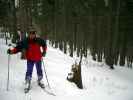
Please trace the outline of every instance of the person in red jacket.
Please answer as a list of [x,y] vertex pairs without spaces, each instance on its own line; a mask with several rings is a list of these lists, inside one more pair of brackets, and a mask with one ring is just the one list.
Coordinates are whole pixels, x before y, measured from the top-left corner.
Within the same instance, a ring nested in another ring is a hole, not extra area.
[[[23,50],[25,51],[27,62],[27,69],[25,77],[26,83],[27,85],[28,83],[27,88],[30,88],[30,85],[32,77],[33,68],[34,64],[36,65],[38,80],[38,85],[42,87],[44,87],[44,85],[42,81],[43,77],[42,64],[42,57],[46,55],[46,51],[47,47],[46,42],[45,40],[38,37],[36,37],[36,32],[34,31],[32,31],[30,32],[28,37],[22,41],[17,43],[16,47],[15,47],[12,49],[8,49],[7,52],[9,54],[15,54],[22,51]],[[42,49],[44,51],[41,51],[41,47]]]

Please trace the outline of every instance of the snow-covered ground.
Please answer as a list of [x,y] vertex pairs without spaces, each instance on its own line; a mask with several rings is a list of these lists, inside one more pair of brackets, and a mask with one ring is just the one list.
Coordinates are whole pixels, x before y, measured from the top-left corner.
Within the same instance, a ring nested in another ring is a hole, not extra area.
[[[0,100],[133,100],[133,93],[132,95],[133,87],[133,70],[123,67],[115,66],[115,70],[110,70],[107,65],[103,63],[99,63],[92,61],[90,56],[87,60],[83,59],[82,70],[82,76],[84,89],[82,90],[78,89],[75,84],[68,82],[66,79],[68,72],[70,72],[71,66],[74,62],[74,58],[69,57],[68,55],[64,55],[62,52],[57,49],[55,49],[48,45],[48,49],[46,57],[44,59],[45,67],[49,81],[52,90],[50,90],[56,94],[56,96],[53,96],[46,93],[41,89],[37,85],[36,78],[37,80],[36,73],[36,69],[34,68],[32,83],[32,87],[31,91],[27,94],[24,94],[24,80],[26,68],[26,61],[24,60],[20,60],[20,54],[12,55],[10,57],[10,76],[9,91],[6,91],[7,83],[7,78],[8,60],[8,56],[6,52],[9,47],[5,45],[5,41],[2,39],[0,39]],[[44,81],[47,86],[47,82],[44,73]]]

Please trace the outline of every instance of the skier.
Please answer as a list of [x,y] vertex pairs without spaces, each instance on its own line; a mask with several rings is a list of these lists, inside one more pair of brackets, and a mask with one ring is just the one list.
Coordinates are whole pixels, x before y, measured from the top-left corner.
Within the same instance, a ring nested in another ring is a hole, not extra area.
[[30,90],[31,84],[30,86],[31,82],[33,69],[33,67],[35,63],[36,67],[38,79],[37,81],[39,86],[43,88],[44,88],[44,84],[42,80],[43,79],[42,64],[41,66],[42,62],[42,60],[41,62],[43,55],[45,58],[47,46],[46,43],[46,41],[36,36],[36,31],[30,31],[29,36],[22,41],[17,43],[16,47],[15,47],[12,49],[8,49],[7,52],[9,54],[15,54],[22,51],[23,50],[25,51],[27,62],[27,69],[25,77],[25,79],[26,83],[25,81],[26,86],[25,89],[28,93],[28,90]]

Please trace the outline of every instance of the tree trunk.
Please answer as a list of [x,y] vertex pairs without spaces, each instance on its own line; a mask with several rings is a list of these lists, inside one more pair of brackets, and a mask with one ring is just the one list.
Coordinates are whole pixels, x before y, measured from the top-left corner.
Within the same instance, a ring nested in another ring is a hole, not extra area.
[[13,33],[12,31],[13,35],[12,42],[15,43],[18,41],[19,37],[17,31],[17,22],[16,11],[15,4],[15,0],[11,0],[12,11],[12,15],[13,21],[12,25]]

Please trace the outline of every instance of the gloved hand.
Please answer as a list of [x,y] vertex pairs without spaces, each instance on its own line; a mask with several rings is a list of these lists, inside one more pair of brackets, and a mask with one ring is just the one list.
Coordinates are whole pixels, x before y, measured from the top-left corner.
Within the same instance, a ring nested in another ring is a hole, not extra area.
[[46,55],[46,51],[43,51],[42,56],[45,57]]
[[7,54],[12,54],[12,52],[9,48],[7,51]]

